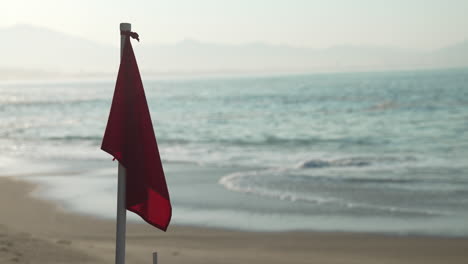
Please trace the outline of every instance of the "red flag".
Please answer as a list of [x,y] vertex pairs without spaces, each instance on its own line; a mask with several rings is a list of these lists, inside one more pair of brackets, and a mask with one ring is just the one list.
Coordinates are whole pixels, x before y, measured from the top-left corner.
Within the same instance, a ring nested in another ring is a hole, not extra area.
[[126,36],[112,104],[108,121],[101,148],[110,154],[126,168],[126,208],[142,217],[145,221],[162,230],[166,231],[171,218],[172,210],[168,191],[151,119],[141,79],[138,67],[129,37]]

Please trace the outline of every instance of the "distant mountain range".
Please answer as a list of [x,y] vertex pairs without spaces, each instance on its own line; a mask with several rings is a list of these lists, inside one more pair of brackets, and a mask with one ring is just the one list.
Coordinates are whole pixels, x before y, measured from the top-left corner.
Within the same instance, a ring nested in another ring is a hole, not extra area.
[[[313,49],[261,43],[251,43],[240,45],[231,45],[200,42],[195,40],[186,40],[173,44],[147,44],[142,36],[142,43],[134,42],[134,47],[141,71],[149,75],[184,74],[247,74],[324,72],[400,70],[463,67],[468,67],[468,41],[430,52],[423,52],[385,47],[365,46],[337,46],[325,49]],[[43,28],[26,25],[17,25],[7,28],[0,29],[0,79],[15,79],[49,77],[92,76],[113,76],[117,72],[119,59],[118,36],[115,46],[101,44],[85,39]]]

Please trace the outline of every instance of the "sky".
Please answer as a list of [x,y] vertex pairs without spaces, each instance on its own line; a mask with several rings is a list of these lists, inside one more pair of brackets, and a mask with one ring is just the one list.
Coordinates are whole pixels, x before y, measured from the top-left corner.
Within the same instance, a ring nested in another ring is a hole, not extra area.
[[200,41],[233,44],[260,42],[272,44],[282,44],[300,47],[321,48],[344,45],[385,46],[426,51],[437,49],[463,41],[468,40],[468,0],[462,0],[225,0],[87,0],[32,0],[27,0],[3,1],[0,11],[0,27],[6,27],[18,24],[27,24],[44,27],[107,44],[118,45],[118,26],[120,22],[131,22],[134,30],[139,33],[144,41],[150,43],[173,43],[187,39],[195,39]]

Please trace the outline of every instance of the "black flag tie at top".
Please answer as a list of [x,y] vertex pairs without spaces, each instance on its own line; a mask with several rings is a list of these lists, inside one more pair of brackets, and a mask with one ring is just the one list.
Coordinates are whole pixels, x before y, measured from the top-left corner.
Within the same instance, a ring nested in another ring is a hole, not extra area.
[[130,37],[137,40],[138,41],[139,41],[139,37],[138,33],[129,31],[121,31],[121,35],[129,36]]

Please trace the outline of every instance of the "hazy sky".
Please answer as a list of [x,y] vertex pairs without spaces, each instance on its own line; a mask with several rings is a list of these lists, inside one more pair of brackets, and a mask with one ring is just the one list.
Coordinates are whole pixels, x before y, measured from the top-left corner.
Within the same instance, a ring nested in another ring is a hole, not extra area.
[[14,1],[2,1],[0,12],[0,27],[5,27],[20,23],[41,26],[87,38],[103,43],[118,45],[118,23],[123,22],[132,22],[134,30],[140,34],[145,42],[169,43],[189,38],[210,42],[231,43],[262,42],[321,48],[337,45],[374,45],[429,50],[442,47],[468,39],[468,0],[129,0],[125,1],[109,0],[32,0],[28,1],[16,0]]

